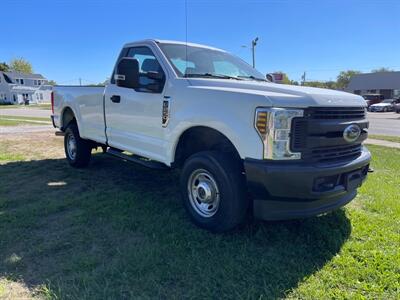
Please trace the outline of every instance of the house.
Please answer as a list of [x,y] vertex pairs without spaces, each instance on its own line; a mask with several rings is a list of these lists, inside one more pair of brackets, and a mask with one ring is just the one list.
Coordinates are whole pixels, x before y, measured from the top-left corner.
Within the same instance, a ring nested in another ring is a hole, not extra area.
[[388,72],[366,73],[355,75],[351,78],[350,82],[345,90],[353,93],[361,95],[369,93],[370,94],[382,94],[385,99],[390,99],[396,97],[400,97],[400,72],[398,71],[396,72]]
[[11,71],[11,72],[0,72],[0,104],[21,104],[28,100],[31,103],[46,103],[51,101],[52,86],[48,84],[48,80],[40,74],[29,74]]

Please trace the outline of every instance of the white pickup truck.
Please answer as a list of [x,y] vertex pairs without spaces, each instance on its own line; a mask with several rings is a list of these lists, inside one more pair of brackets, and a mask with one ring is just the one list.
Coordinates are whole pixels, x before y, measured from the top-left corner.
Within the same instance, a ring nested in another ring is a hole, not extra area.
[[53,124],[63,132],[66,157],[73,167],[84,167],[88,165],[93,147],[102,147],[104,152],[154,168],[181,168],[180,186],[184,204],[192,220],[199,226],[215,232],[227,231],[244,221],[248,212],[253,212],[255,217],[267,220],[298,218],[321,214],[342,207],[356,196],[357,189],[366,178],[371,157],[369,151],[361,144],[367,137],[366,103],[361,96],[332,90],[277,84],[266,80],[265,76],[238,58],[222,50],[202,45],[171,41],[145,40],[124,45],[111,76],[110,82],[104,87],[56,86],[52,100]]

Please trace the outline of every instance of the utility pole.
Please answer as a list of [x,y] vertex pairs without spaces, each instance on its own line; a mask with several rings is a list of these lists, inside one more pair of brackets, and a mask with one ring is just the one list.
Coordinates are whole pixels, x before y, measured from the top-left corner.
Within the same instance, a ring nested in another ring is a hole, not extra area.
[[252,41],[252,54],[253,68],[255,68],[255,48],[257,44],[259,38],[257,37],[253,40]]
[[303,86],[306,80],[306,73],[305,70],[301,78],[302,80],[302,84]]

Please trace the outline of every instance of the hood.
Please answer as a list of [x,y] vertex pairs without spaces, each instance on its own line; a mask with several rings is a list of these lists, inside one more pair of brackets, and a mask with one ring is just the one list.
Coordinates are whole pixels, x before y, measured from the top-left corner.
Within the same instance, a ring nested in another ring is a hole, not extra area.
[[380,107],[391,106],[391,104],[389,103],[376,103],[378,104],[374,104],[370,106],[376,107]]
[[340,91],[318,88],[290,85],[279,84],[267,82],[248,80],[239,81],[237,80],[191,78],[189,81],[192,88],[195,88],[236,93],[241,93],[251,95],[264,96],[267,103],[264,105],[279,107],[296,107],[301,108],[317,106],[332,106],[349,107],[353,106],[360,107],[366,107],[366,101],[360,96]]

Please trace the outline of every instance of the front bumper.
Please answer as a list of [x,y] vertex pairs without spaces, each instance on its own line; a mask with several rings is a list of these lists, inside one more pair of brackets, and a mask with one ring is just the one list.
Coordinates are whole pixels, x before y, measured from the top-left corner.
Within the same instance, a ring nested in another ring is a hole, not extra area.
[[253,204],[254,216],[266,220],[275,220],[299,218],[321,214],[338,208],[350,202],[356,195],[358,188],[366,178],[371,157],[369,152],[364,146],[361,155],[354,160],[340,163],[317,163],[313,164],[301,162],[277,162],[261,160],[245,159],[244,163],[248,188],[254,200]]

